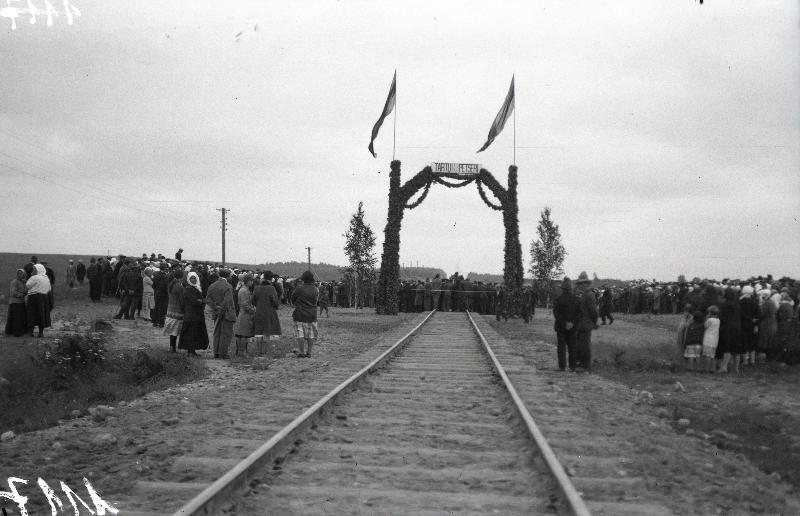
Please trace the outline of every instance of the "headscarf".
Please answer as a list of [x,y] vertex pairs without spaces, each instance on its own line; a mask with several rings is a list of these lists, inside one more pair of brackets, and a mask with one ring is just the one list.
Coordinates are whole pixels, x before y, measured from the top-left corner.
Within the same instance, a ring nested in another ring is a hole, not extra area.
[[752,286],[746,285],[741,290],[740,295],[740,299],[751,297],[754,292],[754,290]]
[[[189,285],[195,288],[202,294],[202,289],[200,284],[200,280],[198,274],[195,272],[189,272],[187,277],[187,281]],[[193,278],[197,281],[194,283],[192,283],[191,279]]]
[[26,286],[28,290],[28,295],[39,294],[46,294],[50,292],[52,288],[44,266],[40,264],[35,264],[35,274],[30,277],[26,282]]
[[770,300],[774,305],[777,309],[779,307],[781,300],[781,294],[777,292],[771,296]]
[[23,285],[24,285],[27,280],[27,275],[24,269],[17,269],[16,274],[16,280],[20,281]]

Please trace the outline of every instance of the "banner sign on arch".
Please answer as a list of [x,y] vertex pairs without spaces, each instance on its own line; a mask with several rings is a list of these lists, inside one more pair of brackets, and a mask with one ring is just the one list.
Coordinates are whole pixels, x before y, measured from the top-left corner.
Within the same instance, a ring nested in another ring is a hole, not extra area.
[[478,175],[481,168],[479,164],[465,163],[451,163],[433,162],[431,165],[432,172],[435,174],[444,174],[453,175],[466,178]]

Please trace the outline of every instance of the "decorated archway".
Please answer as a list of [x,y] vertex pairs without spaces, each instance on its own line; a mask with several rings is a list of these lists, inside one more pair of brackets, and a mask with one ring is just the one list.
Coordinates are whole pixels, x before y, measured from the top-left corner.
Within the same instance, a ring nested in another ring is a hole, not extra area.
[[[504,260],[504,283],[509,293],[508,301],[513,311],[517,312],[523,280],[522,254],[519,233],[517,186],[517,166],[509,166],[507,187],[503,187],[489,171],[472,164],[434,164],[435,170],[430,165],[401,185],[401,162],[397,160],[391,162],[388,210],[375,311],[379,314],[394,315],[398,314],[398,295],[400,278],[399,255],[402,220],[406,209],[414,209],[425,200],[433,183],[441,184],[450,188],[460,188],[475,182],[480,196],[484,203],[493,210],[502,212],[505,231]],[[484,188],[488,188],[496,201],[490,199]],[[421,190],[416,201],[411,199]]]

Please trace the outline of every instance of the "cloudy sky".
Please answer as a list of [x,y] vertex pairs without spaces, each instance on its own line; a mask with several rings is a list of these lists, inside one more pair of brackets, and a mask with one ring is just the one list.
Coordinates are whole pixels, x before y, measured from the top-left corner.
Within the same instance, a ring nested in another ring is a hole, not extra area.
[[[386,217],[389,163],[392,157],[392,119],[387,120],[376,142],[377,160],[367,150],[371,128],[381,111],[395,68],[398,79],[396,153],[407,179],[433,161],[480,163],[504,183],[513,158],[511,122],[488,150],[476,155],[506,94],[512,74],[516,76],[516,162],[519,168],[521,239],[527,262],[541,209],[550,206],[568,252],[566,273],[595,272],[602,277],[674,279],[677,275],[735,277],[763,274],[800,276],[800,72],[797,1],[706,0],[546,2],[480,2],[264,1],[74,0],[81,14],[70,26],[62,13],[48,27],[45,16],[20,15],[13,31],[10,18],[0,17],[0,177],[3,181],[1,251],[49,253],[173,253],[180,245],[190,259],[220,258],[219,207],[230,208],[227,258],[239,262],[305,260],[308,245],[314,261],[345,264],[342,235],[360,200],[381,247]],[[461,271],[502,272],[503,227],[500,215],[484,206],[473,185],[456,191],[435,185],[426,201],[403,219],[401,261]],[[62,12],[62,0],[50,0]]]

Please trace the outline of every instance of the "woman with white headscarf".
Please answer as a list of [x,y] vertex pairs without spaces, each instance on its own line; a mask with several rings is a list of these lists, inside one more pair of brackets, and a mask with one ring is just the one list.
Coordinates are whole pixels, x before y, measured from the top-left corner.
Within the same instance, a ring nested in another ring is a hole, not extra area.
[[200,281],[198,274],[192,271],[187,274],[187,283],[184,287],[183,291],[184,305],[184,313],[183,324],[178,345],[179,349],[185,349],[189,355],[197,356],[196,350],[203,350],[208,348],[209,340],[205,322],[205,299],[202,293]]
[[26,281],[27,294],[26,298],[27,312],[27,326],[32,337],[35,325],[39,327],[38,337],[42,337],[44,328],[51,326],[51,319],[50,312],[52,308],[52,302],[49,295],[52,289],[45,267],[41,264],[35,264],[34,274]]

